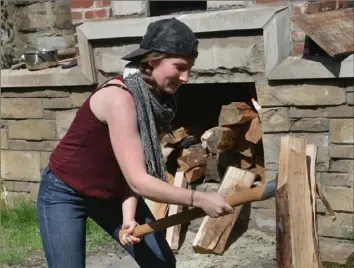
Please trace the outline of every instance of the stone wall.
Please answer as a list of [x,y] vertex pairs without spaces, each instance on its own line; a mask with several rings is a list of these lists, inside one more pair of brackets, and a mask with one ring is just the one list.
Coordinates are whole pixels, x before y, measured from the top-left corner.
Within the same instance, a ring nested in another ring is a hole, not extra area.
[[49,156],[59,141],[63,136],[74,117],[75,113],[93,89],[89,87],[71,87],[69,88],[46,88],[24,89],[2,89],[1,108],[1,176],[5,181],[5,186],[8,192],[8,198],[9,206],[12,206],[21,199],[34,201],[37,199],[38,187],[40,179],[40,173],[47,164]]
[[[325,195],[337,214],[337,221],[332,222],[330,217],[325,215],[325,209],[322,203],[318,202],[319,220],[319,235],[324,236],[346,238],[352,236],[353,228],[354,197],[353,193],[354,155],[354,115],[353,98],[354,90],[352,81],[331,81],[311,80],[295,84],[291,83],[273,85],[256,83],[258,100],[262,107],[260,114],[264,133],[263,139],[265,158],[265,165],[269,179],[275,178],[278,167],[280,139],[285,134],[305,136],[308,143],[315,143],[318,147],[318,151],[316,165],[317,175],[322,183]],[[265,202],[254,203],[252,213],[253,223],[256,228],[275,232],[275,198]]]
[[[58,49],[59,53],[64,54],[73,54],[75,50],[74,28],[72,24],[71,13],[70,0],[53,1],[49,0],[44,1],[42,0],[35,1],[31,0],[25,1],[6,1],[6,6],[8,20],[11,24],[13,32],[13,38],[7,45],[11,50],[11,60],[3,67],[9,68],[11,64],[18,63],[23,52],[30,50],[44,49]],[[5,23],[6,20],[1,22]]]

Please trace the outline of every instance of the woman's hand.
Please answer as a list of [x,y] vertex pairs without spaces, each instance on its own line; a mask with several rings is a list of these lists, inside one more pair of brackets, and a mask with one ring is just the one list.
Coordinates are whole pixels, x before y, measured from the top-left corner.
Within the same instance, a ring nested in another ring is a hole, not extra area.
[[225,201],[225,196],[220,193],[213,192],[215,193],[197,192],[196,190],[195,195],[195,206],[199,207],[204,210],[205,213],[209,216],[213,218],[215,218],[229,214],[233,213],[234,209]]
[[127,221],[123,223],[122,228],[122,229],[124,232],[124,233],[121,240],[120,238],[120,242],[125,246],[131,246],[137,243],[141,242],[141,238],[136,237],[132,236],[137,225],[139,224],[135,221]]

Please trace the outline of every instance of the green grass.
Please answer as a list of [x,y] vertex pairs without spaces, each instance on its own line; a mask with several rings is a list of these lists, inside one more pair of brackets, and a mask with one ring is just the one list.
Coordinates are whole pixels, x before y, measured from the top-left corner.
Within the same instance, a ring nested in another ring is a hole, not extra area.
[[[0,229],[0,243],[1,247],[0,258],[0,263],[10,265],[19,264],[23,264],[25,258],[29,256],[31,252],[42,249],[42,244],[37,221],[36,208],[34,204],[21,203],[16,209],[1,210],[1,214],[0,218],[1,222]],[[86,248],[88,254],[97,250],[99,246],[111,240],[111,238],[95,223],[90,218],[87,222],[87,243]]]

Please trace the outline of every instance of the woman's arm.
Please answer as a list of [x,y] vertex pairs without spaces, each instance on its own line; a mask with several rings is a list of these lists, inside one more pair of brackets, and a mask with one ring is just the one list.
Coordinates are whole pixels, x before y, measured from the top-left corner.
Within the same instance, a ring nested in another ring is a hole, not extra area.
[[[108,124],[110,138],[115,155],[124,176],[131,190],[137,194],[157,202],[187,206],[191,204],[192,191],[187,189],[176,187],[149,175],[146,168],[144,157],[142,144],[138,129],[136,106],[133,98],[130,93],[120,88],[114,87],[107,87],[96,93],[91,99],[90,105],[97,117],[102,121]],[[233,212],[232,206],[225,202],[225,198],[220,193],[205,193],[196,191],[193,198],[193,206],[200,207],[211,217],[216,217]]]
[[139,196],[135,193],[129,189],[125,196],[124,196],[122,204],[123,224],[126,222],[135,221],[136,208],[137,206]]

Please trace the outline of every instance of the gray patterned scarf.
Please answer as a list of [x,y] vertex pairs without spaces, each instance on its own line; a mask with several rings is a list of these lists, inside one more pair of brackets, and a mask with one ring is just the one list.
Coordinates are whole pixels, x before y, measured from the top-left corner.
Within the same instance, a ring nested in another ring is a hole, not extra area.
[[162,180],[167,181],[166,167],[164,162],[159,138],[157,128],[161,128],[164,132],[169,133],[171,132],[171,128],[170,124],[176,113],[176,101],[174,96],[172,95],[163,96],[164,101],[158,101],[151,92],[148,86],[141,76],[138,66],[132,63],[128,63],[125,67],[123,75],[124,83],[134,98],[137,110],[138,125],[143,147],[145,161],[149,175],[154,176]]

